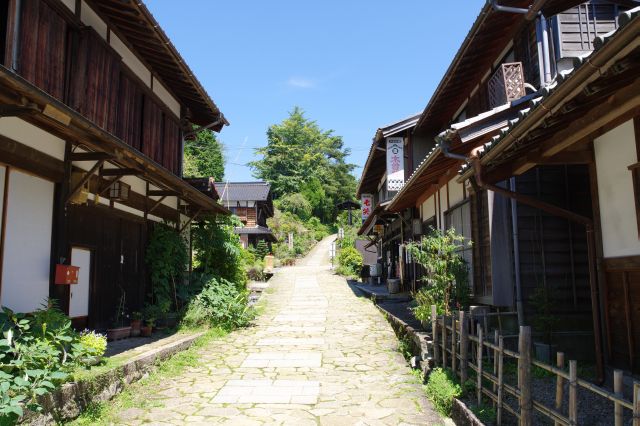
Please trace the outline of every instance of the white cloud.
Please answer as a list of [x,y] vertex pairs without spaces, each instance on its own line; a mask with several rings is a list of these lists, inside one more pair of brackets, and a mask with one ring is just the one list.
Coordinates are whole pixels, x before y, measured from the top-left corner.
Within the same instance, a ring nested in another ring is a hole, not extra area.
[[316,82],[313,80],[305,78],[297,77],[291,77],[287,82],[288,85],[295,88],[306,89],[316,88]]

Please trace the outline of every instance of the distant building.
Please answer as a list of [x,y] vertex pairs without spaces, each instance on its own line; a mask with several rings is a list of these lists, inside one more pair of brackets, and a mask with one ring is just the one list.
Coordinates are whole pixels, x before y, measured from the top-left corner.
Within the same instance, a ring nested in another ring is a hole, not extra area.
[[267,219],[273,216],[274,212],[271,190],[271,184],[259,181],[257,182],[219,182],[215,184],[216,191],[220,198],[220,203],[227,208],[242,221],[243,226],[236,228],[236,233],[239,234],[243,245],[246,248],[250,245],[255,247],[260,240],[264,240],[271,243],[276,241],[275,237],[267,224]]

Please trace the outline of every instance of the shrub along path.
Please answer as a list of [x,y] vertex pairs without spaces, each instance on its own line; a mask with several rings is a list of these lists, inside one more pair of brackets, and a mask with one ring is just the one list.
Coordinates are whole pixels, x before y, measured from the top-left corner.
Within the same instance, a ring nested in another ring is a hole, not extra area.
[[425,398],[420,385],[397,350],[398,342],[392,329],[375,307],[365,299],[356,297],[343,278],[333,275],[329,270],[328,252],[331,239],[324,239],[300,265],[282,270],[271,280],[271,288],[263,297],[264,311],[253,327],[234,332],[201,348],[198,365],[190,368],[176,377],[163,379],[153,388],[141,388],[140,400],[146,402],[142,406],[121,411],[113,421],[125,424],[155,423],[160,424],[207,424],[218,423],[238,425],[264,424],[321,425],[360,424],[364,425],[439,424],[444,422]]

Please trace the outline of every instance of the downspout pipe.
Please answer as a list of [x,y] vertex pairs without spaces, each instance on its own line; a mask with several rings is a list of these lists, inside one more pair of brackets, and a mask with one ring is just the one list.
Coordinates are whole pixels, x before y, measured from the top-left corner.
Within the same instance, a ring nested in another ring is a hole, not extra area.
[[494,10],[500,12],[521,14],[525,15],[525,19],[529,21],[533,21],[537,17],[541,10],[544,6],[548,0],[537,0],[528,8],[520,8],[505,6],[498,4],[498,0],[491,0],[491,4]]
[[468,157],[449,152],[449,143],[446,132],[437,137],[442,153],[446,157],[465,161],[470,164],[474,171],[472,182],[474,186],[491,191],[521,203],[546,212],[554,216],[561,217],[584,226],[586,231],[589,278],[593,324],[597,382],[600,384],[604,382],[604,364],[602,346],[602,337],[597,276],[596,244],[594,232],[594,224],[592,219],[526,195],[502,188],[484,181],[481,162],[478,156]]
[[[519,326],[524,326],[524,310],[522,298],[521,277],[520,262],[519,239],[517,204],[516,200],[511,199],[512,238],[513,243],[514,265],[514,272],[516,296],[516,308]],[[510,189],[512,192],[516,192],[516,186],[515,177],[510,178]]]

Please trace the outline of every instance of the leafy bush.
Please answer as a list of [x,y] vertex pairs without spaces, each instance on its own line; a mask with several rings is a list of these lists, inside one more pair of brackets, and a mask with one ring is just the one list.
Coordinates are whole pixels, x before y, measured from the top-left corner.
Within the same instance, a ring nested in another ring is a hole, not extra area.
[[294,194],[285,195],[279,200],[277,202],[278,207],[285,212],[291,213],[295,215],[304,220],[306,220],[310,218],[312,214],[312,207],[309,201],[305,197],[305,196],[299,193],[292,193]]
[[195,261],[194,265],[196,270],[205,274],[218,277],[245,286],[247,279],[244,260],[246,251],[242,247],[239,236],[234,231],[235,227],[241,225],[237,217],[221,216],[209,217],[199,221],[193,228],[193,241]]
[[363,260],[362,256],[358,250],[353,247],[348,246],[341,249],[338,254],[337,259],[339,265],[337,271],[339,274],[347,276],[359,276],[363,265]]
[[440,368],[436,368],[430,373],[428,381],[424,388],[427,396],[433,403],[436,410],[444,416],[450,417],[453,399],[458,397],[462,394],[462,390],[459,384],[457,384],[453,375],[450,371]]
[[90,356],[101,357],[106,352],[107,344],[107,339],[105,335],[96,332],[92,330],[84,330],[80,335],[79,339],[79,343],[86,349]]
[[52,391],[59,384],[66,380],[70,371],[80,364],[88,349],[79,339],[79,335],[72,329],[70,320],[50,301],[31,315],[16,313],[4,307],[0,314],[0,330],[4,338],[0,340],[0,419],[4,422],[14,422],[23,415],[25,408],[36,411],[42,410],[37,398]]
[[173,301],[175,308],[179,310],[177,295],[177,287],[181,282],[189,260],[188,249],[186,243],[180,234],[173,228],[164,224],[160,224],[155,226],[150,238],[146,253],[145,259],[151,272],[151,277],[152,289],[151,296],[154,303],[166,306],[168,311]]
[[192,299],[188,306],[182,322],[183,326],[192,327],[204,326],[219,327],[229,330],[234,328],[246,326],[253,319],[253,313],[247,304],[248,293],[245,289],[240,290],[237,285],[223,278],[203,277],[204,284],[200,293]]
[[266,279],[266,275],[264,271],[264,263],[258,261],[253,264],[247,271],[248,278],[253,281],[265,281]]
[[484,405],[470,407],[471,410],[482,423],[483,424],[495,424],[497,416],[496,411],[493,407],[489,406],[482,404]]

